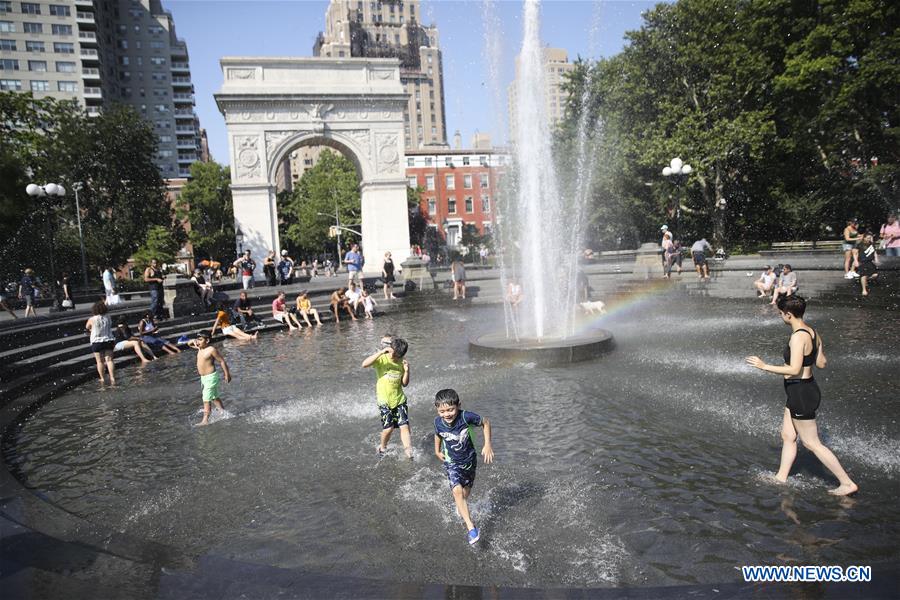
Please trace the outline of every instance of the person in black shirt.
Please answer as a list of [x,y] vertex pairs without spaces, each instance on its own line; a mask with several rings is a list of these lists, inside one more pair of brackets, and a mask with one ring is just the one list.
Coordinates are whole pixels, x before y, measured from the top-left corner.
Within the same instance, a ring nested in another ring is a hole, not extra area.
[[144,271],[144,281],[148,284],[151,300],[150,311],[155,319],[166,318],[164,309],[163,286],[163,276],[162,272],[159,268],[157,259],[151,259],[150,264]]
[[262,321],[256,316],[246,292],[242,291],[233,305],[233,312],[240,320],[241,324],[241,328],[245,329],[252,323],[257,327],[262,325]]

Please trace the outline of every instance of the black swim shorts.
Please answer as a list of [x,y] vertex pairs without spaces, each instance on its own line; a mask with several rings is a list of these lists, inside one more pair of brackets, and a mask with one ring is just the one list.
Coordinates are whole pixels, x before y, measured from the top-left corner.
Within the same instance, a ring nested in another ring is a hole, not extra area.
[[786,408],[790,411],[791,418],[798,420],[812,420],[816,418],[816,411],[820,405],[821,397],[820,390],[816,382],[812,377],[808,379],[784,379],[784,385],[787,396]]
[[392,409],[387,406],[379,405],[379,409],[381,414],[382,428],[387,429],[398,428],[404,425],[407,425],[409,420],[408,415],[408,406],[405,402]]

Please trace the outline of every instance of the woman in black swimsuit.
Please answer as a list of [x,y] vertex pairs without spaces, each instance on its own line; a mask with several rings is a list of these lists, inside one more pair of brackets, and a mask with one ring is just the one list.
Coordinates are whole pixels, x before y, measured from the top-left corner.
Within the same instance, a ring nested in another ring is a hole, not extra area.
[[784,349],[784,366],[769,365],[757,356],[746,357],[747,363],[764,371],[783,375],[787,401],[783,416],[782,436],[783,444],[780,467],[775,479],[785,483],[797,453],[797,438],[835,475],[840,484],[837,488],[830,490],[831,494],[843,496],[858,492],[858,487],[849,477],[834,454],[819,440],[815,418],[820,401],[820,391],[812,372],[813,366],[824,369],[826,362],[823,343],[814,330],[803,321],[806,305],[804,298],[795,295],[779,299],[778,306],[783,321],[793,329],[788,346]]
[[386,252],[384,258],[382,273],[384,299],[396,299],[392,292],[392,287],[395,282],[394,270],[395,266],[392,260],[390,252]]

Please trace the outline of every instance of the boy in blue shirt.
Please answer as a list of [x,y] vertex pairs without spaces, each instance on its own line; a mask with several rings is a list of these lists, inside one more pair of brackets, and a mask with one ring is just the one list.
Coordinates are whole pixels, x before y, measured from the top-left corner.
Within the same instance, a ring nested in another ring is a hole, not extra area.
[[461,410],[459,396],[454,389],[443,389],[436,394],[434,402],[438,415],[435,419],[434,451],[437,458],[443,461],[458,514],[465,522],[469,544],[474,544],[480,539],[480,532],[471,520],[467,503],[468,497],[475,479],[477,464],[477,452],[474,444],[472,427],[483,427],[484,445],[482,452],[486,465],[493,461],[493,452],[491,444],[491,423],[475,413]]

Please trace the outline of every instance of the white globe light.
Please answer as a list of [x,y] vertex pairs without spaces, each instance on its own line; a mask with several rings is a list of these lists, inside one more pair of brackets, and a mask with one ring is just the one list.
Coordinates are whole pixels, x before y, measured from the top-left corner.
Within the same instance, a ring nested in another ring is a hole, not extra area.
[[57,185],[57,192],[56,192],[58,196],[64,196],[66,193],[66,189],[61,185]]
[[40,186],[33,183],[26,186],[26,193],[31,196],[38,196],[40,193]]
[[682,166],[682,173],[686,175],[691,173],[692,169],[691,165],[687,164],[686,164]]
[[670,176],[672,173],[672,169],[668,166],[667,166],[663,168],[662,173],[665,176]]
[[671,168],[673,172],[678,173],[681,169],[683,163],[682,159],[678,158],[673,158],[670,163]]
[[47,195],[53,196],[57,194],[57,190],[58,188],[57,184],[51,183],[44,185],[44,189]]

